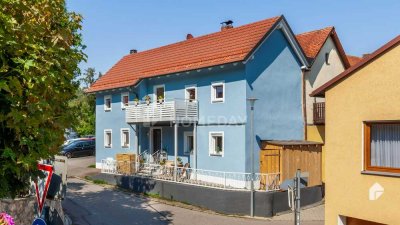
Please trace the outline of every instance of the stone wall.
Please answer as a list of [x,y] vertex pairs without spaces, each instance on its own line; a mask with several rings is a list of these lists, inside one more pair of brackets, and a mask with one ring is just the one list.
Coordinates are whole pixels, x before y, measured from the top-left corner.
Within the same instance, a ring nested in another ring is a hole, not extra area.
[[30,198],[11,199],[0,199],[0,212],[5,212],[13,217],[16,225],[22,225],[31,224],[34,218],[34,206],[36,203],[36,201],[34,197],[28,197]]

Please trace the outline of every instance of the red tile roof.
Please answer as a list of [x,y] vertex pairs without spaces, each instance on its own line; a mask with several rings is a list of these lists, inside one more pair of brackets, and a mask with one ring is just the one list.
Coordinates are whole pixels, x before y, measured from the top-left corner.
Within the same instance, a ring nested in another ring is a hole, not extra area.
[[357,63],[363,59],[360,57],[355,56],[347,55],[348,60],[351,66],[355,65]]
[[326,91],[335,85],[353,74],[360,69],[372,62],[377,58],[391,49],[399,45],[400,45],[400,35],[397,36],[397,37],[393,39],[371,54],[368,55],[361,60],[357,63],[349,68],[323,85],[315,90],[309,95],[313,97],[318,96],[324,96],[325,92]]
[[298,41],[303,49],[307,57],[312,59],[316,58],[322,47],[334,28],[332,27],[327,27],[322,29],[303,33],[296,35],[296,37]]
[[280,16],[249,24],[198,37],[157,48],[125,56],[118,62],[105,74],[90,87],[86,92],[94,92],[102,90],[131,86],[136,84],[139,80],[143,78],[179,72],[235,62],[244,60],[272,27],[283,17]]
[[331,36],[333,41],[335,44],[343,63],[346,68],[350,67],[348,60],[343,48],[337,35],[334,27],[327,27],[322,29],[303,33],[296,35],[298,41],[307,57],[314,61],[320,51],[325,43],[329,36]]

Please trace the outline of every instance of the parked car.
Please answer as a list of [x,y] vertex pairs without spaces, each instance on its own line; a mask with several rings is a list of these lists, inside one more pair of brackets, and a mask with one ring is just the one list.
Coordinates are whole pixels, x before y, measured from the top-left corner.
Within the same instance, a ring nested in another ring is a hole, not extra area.
[[91,155],[95,155],[95,139],[93,138],[82,138],[80,139],[76,139],[72,141],[68,144],[67,145],[63,145],[61,148],[60,154],[66,156],[67,158],[83,156]]

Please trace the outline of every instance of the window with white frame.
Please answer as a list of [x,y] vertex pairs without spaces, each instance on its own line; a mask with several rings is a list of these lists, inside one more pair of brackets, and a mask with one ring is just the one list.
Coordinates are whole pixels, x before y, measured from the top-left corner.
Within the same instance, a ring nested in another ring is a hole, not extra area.
[[124,109],[129,105],[129,93],[127,92],[123,93],[121,95],[121,108]]
[[124,128],[126,129],[121,129],[121,146],[124,148],[128,148],[130,144],[129,139],[130,141],[130,132],[128,128]]
[[104,110],[107,111],[111,111],[112,103],[111,99],[111,95],[108,95],[104,96]]
[[225,86],[223,82],[219,82],[217,83],[213,83],[211,86],[211,100],[213,103],[216,102],[224,102],[225,94]]
[[104,146],[107,148],[111,148],[112,146],[112,130],[110,129],[105,129],[104,132]]
[[189,86],[191,87],[186,87],[185,90],[185,99],[192,101],[192,100],[196,100],[197,98],[197,90],[195,86]]
[[184,132],[184,154],[186,155],[193,154],[194,144],[194,140],[193,133],[191,132]]
[[222,132],[210,132],[209,137],[209,151],[210,155],[219,156],[223,156],[224,152],[224,133]]

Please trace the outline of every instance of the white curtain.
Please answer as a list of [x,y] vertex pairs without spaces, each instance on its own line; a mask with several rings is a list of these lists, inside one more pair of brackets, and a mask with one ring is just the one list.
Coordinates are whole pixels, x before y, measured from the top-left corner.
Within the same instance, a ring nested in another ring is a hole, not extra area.
[[371,126],[371,166],[387,167],[392,168],[400,168],[400,124],[375,124]]

